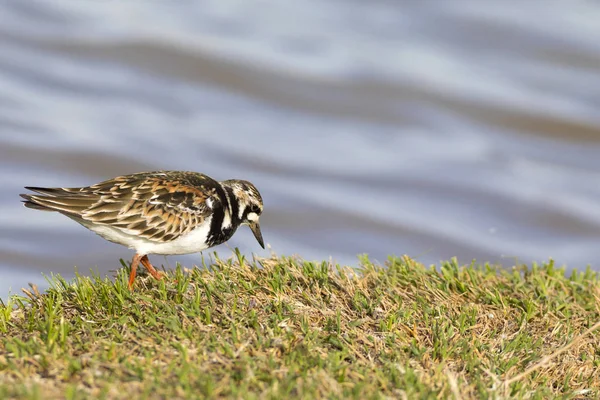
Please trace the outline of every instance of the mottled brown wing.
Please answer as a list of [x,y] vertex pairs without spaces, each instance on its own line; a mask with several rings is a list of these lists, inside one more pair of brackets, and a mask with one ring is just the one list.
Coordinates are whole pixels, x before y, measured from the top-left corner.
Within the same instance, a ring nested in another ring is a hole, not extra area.
[[81,219],[99,224],[106,224],[132,234],[157,242],[168,242],[190,232],[204,222],[214,209],[222,206],[217,191],[218,183],[208,176],[196,173],[160,172],[144,173],[118,177],[92,186],[81,188],[63,188],[57,189],[29,188],[45,196],[27,195],[27,200],[36,206],[61,212],[76,219]]
[[221,205],[213,181],[209,178],[200,186],[192,186],[180,179],[175,179],[171,177],[151,176],[140,179],[116,181],[106,193],[101,184],[94,191],[104,192],[97,203],[82,213],[82,219],[105,224],[128,231],[133,231],[137,235],[153,241],[166,242],[174,240],[183,235],[190,232],[204,222],[207,216],[211,214],[213,208]]

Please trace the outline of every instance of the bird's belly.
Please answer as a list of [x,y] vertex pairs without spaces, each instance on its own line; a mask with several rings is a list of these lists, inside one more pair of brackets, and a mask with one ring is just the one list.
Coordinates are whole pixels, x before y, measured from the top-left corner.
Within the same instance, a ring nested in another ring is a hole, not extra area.
[[161,243],[142,239],[143,243],[134,247],[138,253],[143,254],[175,255],[195,253],[203,250],[209,247],[206,242],[207,235],[210,225],[207,225],[207,229],[197,228],[195,230],[172,241]]
[[206,243],[210,228],[210,217],[205,222],[205,223],[192,231],[173,240],[168,242],[160,242],[147,239],[121,229],[112,227],[108,225],[91,225],[81,222],[86,227],[109,241],[135,249],[138,254],[148,254],[171,255],[187,254],[199,252],[209,247]]

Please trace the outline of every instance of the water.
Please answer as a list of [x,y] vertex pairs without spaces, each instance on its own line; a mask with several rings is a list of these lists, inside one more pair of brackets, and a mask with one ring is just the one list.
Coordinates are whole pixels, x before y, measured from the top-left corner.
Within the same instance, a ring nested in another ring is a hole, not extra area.
[[[365,253],[382,262],[390,254],[408,254],[428,264],[455,256],[464,263],[475,259],[509,265],[552,257],[573,269],[590,265],[599,270],[600,203],[600,4],[583,1],[481,2],[473,1],[395,3],[385,1],[279,2],[217,1],[199,3],[190,1],[6,0],[0,2],[0,243],[1,296],[17,292],[29,282],[45,287],[44,274],[107,273],[119,267],[118,258],[130,259],[132,251],[105,241],[63,216],[26,209],[18,201],[23,186],[82,186],[121,174],[158,169],[197,170],[219,179],[240,178],[254,181],[264,197],[263,235],[274,252],[357,265],[357,254]],[[264,256],[247,228],[242,228],[228,244],[215,248],[225,256],[233,246]],[[150,258],[157,264],[199,264],[200,255]]]

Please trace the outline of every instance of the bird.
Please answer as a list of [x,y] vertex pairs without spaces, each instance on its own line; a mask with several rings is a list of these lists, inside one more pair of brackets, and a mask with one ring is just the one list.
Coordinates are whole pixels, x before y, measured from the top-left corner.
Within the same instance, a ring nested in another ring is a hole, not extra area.
[[21,194],[25,207],[38,210],[59,212],[111,242],[126,246],[135,251],[131,263],[128,287],[133,290],[137,267],[141,263],[155,279],[160,280],[164,274],[154,269],[147,255],[177,255],[195,253],[228,241],[240,225],[248,225],[260,246],[265,249],[259,219],[263,210],[263,202],[260,193],[250,181],[235,179],[218,181],[204,174],[190,171],[165,171],[142,172],[115,177],[90,186],[70,188],[50,188],[26,186],[27,190],[34,193]]

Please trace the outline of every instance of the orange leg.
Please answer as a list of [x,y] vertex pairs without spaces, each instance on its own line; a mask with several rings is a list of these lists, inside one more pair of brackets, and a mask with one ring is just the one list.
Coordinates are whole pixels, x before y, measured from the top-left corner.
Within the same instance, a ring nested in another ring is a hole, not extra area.
[[164,274],[162,272],[158,271],[153,267],[148,258],[145,254],[140,260],[140,261],[151,275],[156,279],[158,280],[162,279],[162,278]]
[[135,254],[132,260],[131,265],[131,270],[128,285],[129,289],[131,290],[133,289],[133,285],[136,275],[137,268],[143,256],[139,255],[140,254]]

